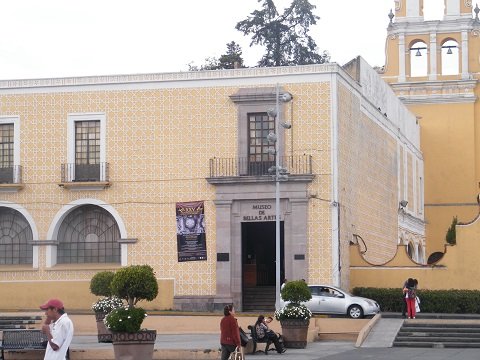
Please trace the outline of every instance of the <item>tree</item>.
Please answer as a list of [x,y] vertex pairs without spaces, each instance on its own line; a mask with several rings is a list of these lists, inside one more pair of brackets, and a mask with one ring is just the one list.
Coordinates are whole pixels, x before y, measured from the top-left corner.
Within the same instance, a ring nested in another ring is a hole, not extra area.
[[317,46],[313,38],[308,33],[311,25],[315,25],[319,17],[312,12],[316,7],[307,0],[293,0],[290,6],[284,10],[283,14],[279,14],[276,8],[273,0],[257,0],[262,3],[262,10],[256,10],[246,19],[236,24],[236,29],[240,31],[245,35],[252,35],[252,40],[249,46],[256,45],[260,45],[265,46],[266,52],[258,63],[259,67],[286,66],[312,64],[320,64],[328,61],[329,57],[328,52],[318,53]]
[[226,54],[220,56],[219,61],[219,65],[221,69],[226,69],[243,68],[244,66],[242,55],[242,50],[240,45],[233,41],[227,44],[227,50]]
[[456,243],[456,226],[458,222],[456,215],[454,218],[453,216],[452,222],[450,226],[447,231],[446,236],[446,242],[451,245],[455,245]]
[[189,68],[189,71],[214,70],[225,69],[232,69],[242,67],[244,67],[242,55],[242,51],[241,46],[233,41],[226,44],[227,48],[227,52],[218,58],[214,57],[207,57],[205,60],[205,64],[200,66],[200,68],[192,63],[188,64]]

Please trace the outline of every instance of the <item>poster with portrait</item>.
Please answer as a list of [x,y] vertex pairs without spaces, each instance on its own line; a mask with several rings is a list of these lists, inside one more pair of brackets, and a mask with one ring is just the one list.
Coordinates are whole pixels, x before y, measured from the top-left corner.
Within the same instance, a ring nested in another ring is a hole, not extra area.
[[207,260],[205,226],[204,203],[203,201],[199,201],[195,202],[188,202],[176,203],[177,242],[178,262]]

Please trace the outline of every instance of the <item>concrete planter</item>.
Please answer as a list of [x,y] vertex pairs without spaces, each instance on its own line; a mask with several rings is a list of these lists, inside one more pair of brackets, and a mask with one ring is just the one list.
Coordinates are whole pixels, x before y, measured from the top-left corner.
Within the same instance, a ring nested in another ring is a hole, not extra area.
[[155,340],[156,340],[156,330],[142,330],[136,333],[112,332],[112,338],[115,360],[133,360],[137,359],[146,360],[152,360],[153,356]]
[[107,314],[108,313],[100,312],[95,312],[96,324],[97,324],[98,340],[99,343],[111,343],[112,341],[112,332],[107,328],[106,327],[104,323],[104,319]]
[[282,334],[284,342],[284,346],[287,348],[305,348],[307,345],[307,340],[309,324],[309,320],[297,319],[285,319],[280,321],[282,329]]

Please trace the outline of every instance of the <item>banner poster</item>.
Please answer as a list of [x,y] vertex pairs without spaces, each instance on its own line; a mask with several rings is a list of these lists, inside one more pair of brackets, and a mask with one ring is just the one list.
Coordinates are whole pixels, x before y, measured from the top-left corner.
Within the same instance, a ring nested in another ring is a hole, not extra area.
[[177,242],[178,262],[207,260],[205,227],[204,208],[204,201],[198,201],[196,202],[190,202],[176,203]]

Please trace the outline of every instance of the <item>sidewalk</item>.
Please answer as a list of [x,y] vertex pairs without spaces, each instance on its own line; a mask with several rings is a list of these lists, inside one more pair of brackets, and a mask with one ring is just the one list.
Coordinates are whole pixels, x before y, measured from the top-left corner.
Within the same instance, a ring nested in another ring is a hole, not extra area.
[[[219,338],[218,334],[191,334],[169,335],[159,334],[156,339],[155,348],[154,359],[170,360],[185,359],[219,359]],[[338,341],[320,341],[318,342],[310,342],[305,349],[289,349],[283,354],[278,354],[273,351],[269,352],[268,359],[283,359],[308,360],[337,354],[355,349],[354,342]],[[71,347],[71,360],[87,359],[90,360],[113,360],[113,348],[112,344],[106,343],[97,343],[97,336],[82,335],[74,337]],[[262,351],[255,354],[246,354],[245,357],[252,359],[265,357]]]

